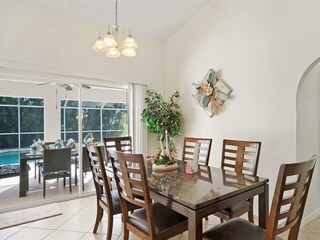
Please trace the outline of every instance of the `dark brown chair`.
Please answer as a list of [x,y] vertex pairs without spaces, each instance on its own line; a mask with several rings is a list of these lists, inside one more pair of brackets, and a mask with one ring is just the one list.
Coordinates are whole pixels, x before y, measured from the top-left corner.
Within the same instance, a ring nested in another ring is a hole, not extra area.
[[282,164],[280,168],[273,199],[271,210],[266,229],[257,226],[241,218],[234,218],[210,229],[203,234],[203,239],[207,240],[211,239],[230,240],[228,239],[237,240],[267,240],[282,239],[277,235],[289,230],[288,240],[294,240],[298,239],[299,230],[308,193],[313,173],[316,160],[316,156],[313,156],[310,161],[290,164]]
[[63,149],[44,149],[42,176],[43,176],[43,196],[45,199],[46,191],[46,180],[51,179],[59,178],[63,178],[63,183],[65,188],[66,182],[66,177],[69,177],[69,187],[70,193],[72,193],[71,178],[71,149],[69,148],[65,148]]
[[[133,233],[141,239],[168,239],[187,230],[188,226],[188,221],[186,217],[158,203],[152,203],[150,196],[147,179],[143,155],[139,154],[128,154],[116,151],[109,150],[110,155],[115,177],[117,188],[119,192],[121,206],[123,210],[124,234],[123,239],[127,240],[129,237],[129,231]],[[143,208],[137,210],[130,215],[128,215],[127,202]]]
[[132,140],[131,136],[128,136],[124,137],[108,137],[104,138],[104,145],[106,153],[106,156],[108,156],[108,150],[111,149],[118,151],[129,153],[132,153]]
[[182,160],[197,160],[199,164],[206,165],[208,165],[210,154],[211,149],[212,139],[203,138],[199,138],[185,137],[184,140],[183,152],[182,156]]
[[[239,173],[249,174],[256,177],[261,147],[261,142],[252,141],[228,140],[224,139],[223,142],[221,168],[225,170],[232,171]],[[222,221],[230,219],[234,217],[239,217],[248,211],[248,218],[250,222],[254,223],[253,210],[253,198],[251,198],[247,201],[241,202],[235,205],[218,212],[214,214],[221,219],[221,223]]]
[[106,157],[107,165],[106,163],[107,169],[107,170],[109,173],[108,177],[109,179],[110,187],[113,189],[117,188],[116,187],[114,181],[111,180],[114,179],[113,172],[110,160],[110,156],[109,155],[108,150],[114,150],[126,153],[132,153],[133,150],[132,145],[132,140],[131,136],[126,136],[124,137],[108,137],[104,138],[104,147],[105,151],[104,154]]
[[[100,147],[92,144],[87,146],[89,159],[90,159],[90,164],[93,175],[94,183],[96,192],[97,204],[97,211],[95,224],[94,228],[93,233],[96,233],[100,222],[103,216],[103,211],[106,210],[108,217],[108,221],[107,240],[111,240],[112,235],[113,223],[113,216],[122,212],[121,209],[119,197],[117,190],[111,191],[109,185],[104,162],[102,152]],[[127,208],[129,212],[137,208],[137,207],[131,204]]]

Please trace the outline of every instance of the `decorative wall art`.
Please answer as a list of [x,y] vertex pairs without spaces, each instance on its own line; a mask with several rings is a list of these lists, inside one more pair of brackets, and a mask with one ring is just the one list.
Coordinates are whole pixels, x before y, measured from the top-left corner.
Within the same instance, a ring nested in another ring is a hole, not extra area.
[[208,73],[207,73],[202,82],[198,83],[192,83],[196,87],[196,91],[193,95],[193,97],[197,103],[201,106],[210,117],[212,117],[218,113],[223,107],[224,103],[229,97],[232,91],[232,89],[224,82],[221,79],[217,78],[216,73],[213,69],[209,69]]

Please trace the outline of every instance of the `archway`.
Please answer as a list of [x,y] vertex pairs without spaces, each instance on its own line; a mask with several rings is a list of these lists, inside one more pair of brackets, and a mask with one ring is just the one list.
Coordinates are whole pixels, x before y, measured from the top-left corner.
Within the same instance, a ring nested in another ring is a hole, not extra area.
[[304,223],[311,221],[320,214],[320,206],[318,202],[320,197],[320,187],[319,189],[320,173],[319,159],[320,151],[320,58],[318,58],[306,69],[300,81],[297,91],[297,161],[302,161],[308,159],[314,154],[318,154],[318,162],[316,166],[311,186],[309,192],[308,200],[305,211],[304,216],[308,216],[307,219],[304,219]]

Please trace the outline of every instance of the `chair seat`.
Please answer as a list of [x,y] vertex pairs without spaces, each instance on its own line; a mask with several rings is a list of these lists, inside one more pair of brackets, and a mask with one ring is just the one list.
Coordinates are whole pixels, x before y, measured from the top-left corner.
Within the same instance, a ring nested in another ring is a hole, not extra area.
[[[120,202],[119,195],[117,190],[113,190],[112,192],[111,190],[111,196],[113,204],[113,212],[114,214],[118,214],[122,212]],[[130,203],[127,203],[128,210],[131,211],[138,209],[139,207]],[[108,206],[107,204],[107,200],[105,194],[101,195],[100,201],[106,206]]]
[[[203,240],[217,239],[222,240],[231,240],[229,239],[236,240],[264,240],[265,236],[265,229],[259,227],[243,219],[239,218],[234,218],[230,220],[229,220],[210,229],[203,234]],[[274,239],[279,240],[284,240],[278,236]]]
[[220,212],[229,216],[233,215],[233,213],[237,213],[240,212],[240,215],[242,211],[243,213],[247,212],[249,210],[250,202],[248,201],[244,201],[239,203],[238,203],[232,206],[222,210]]
[[[188,221],[186,217],[158,203],[152,204],[153,220],[157,237],[160,238],[165,238],[165,235],[169,232],[173,232],[175,228],[179,230],[181,226],[184,226],[186,231],[188,228]],[[144,209],[139,209],[132,213],[129,217],[128,222],[135,225],[143,231],[147,233],[149,232],[148,227],[148,222],[146,214],[146,210]]]
[[57,172],[50,172],[44,173],[43,171],[42,175],[47,179],[55,178],[60,177],[58,178],[63,177],[68,177],[70,176],[70,172],[66,171],[61,171]]

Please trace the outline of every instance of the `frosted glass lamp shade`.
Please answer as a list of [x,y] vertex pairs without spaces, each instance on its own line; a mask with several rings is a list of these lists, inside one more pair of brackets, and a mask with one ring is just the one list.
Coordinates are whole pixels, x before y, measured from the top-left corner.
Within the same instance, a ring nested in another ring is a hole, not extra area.
[[116,47],[117,47],[118,44],[117,43],[115,40],[113,35],[109,32],[105,35],[105,36],[103,40],[103,41],[107,48]]
[[125,41],[123,42],[122,46],[124,49],[127,48],[136,49],[138,47],[136,43],[135,42],[134,37],[133,39],[132,35],[128,35],[130,36],[126,37]]
[[107,51],[106,55],[111,58],[115,58],[120,57],[121,53],[119,51],[116,47],[112,47]]
[[133,57],[136,56],[136,53],[134,49],[130,48],[126,48],[122,50],[122,54],[125,56],[129,57]]
[[101,38],[99,37],[96,41],[92,49],[95,51],[102,52],[107,50],[106,47],[106,46]]

